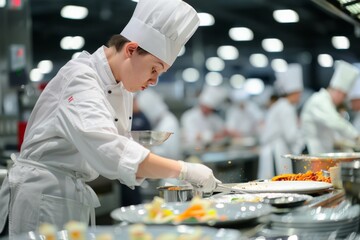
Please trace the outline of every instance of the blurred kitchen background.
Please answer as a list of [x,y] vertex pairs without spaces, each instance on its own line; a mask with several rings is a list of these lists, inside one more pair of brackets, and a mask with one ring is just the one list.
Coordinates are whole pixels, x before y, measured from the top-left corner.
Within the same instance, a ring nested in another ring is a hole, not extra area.
[[[327,86],[333,73],[333,63],[340,59],[353,63],[360,63],[360,2],[353,0],[223,0],[187,0],[199,13],[200,27],[187,44],[171,69],[160,77],[160,81],[154,90],[162,96],[171,111],[179,120],[183,112],[196,104],[198,95],[205,85],[226,87],[229,91],[233,89],[243,89],[260,108],[265,109],[273,92],[272,85],[275,79],[275,72],[286,71],[287,64],[296,63],[301,65],[305,89],[299,108],[313,92]],[[126,0],[7,0],[0,0],[0,158],[0,165],[4,168],[8,167],[10,154],[19,150],[28,117],[41,91],[63,65],[84,50],[91,53],[106,42],[114,34],[118,34],[129,20],[136,5],[136,1]],[[223,181],[232,182],[248,181],[256,178],[257,156],[256,141],[243,142],[243,152],[221,151],[211,154],[211,151],[201,154],[185,151],[183,157],[195,161],[202,161],[212,166]],[[103,206],[97,213],[99,217],[108,214],[110,210],[121,205],[121,191],[118,184],[100,178],[94,184]],[[155,194],[154,189],[160,182],[149,182],[141,188],[142,199],[149,199]]]

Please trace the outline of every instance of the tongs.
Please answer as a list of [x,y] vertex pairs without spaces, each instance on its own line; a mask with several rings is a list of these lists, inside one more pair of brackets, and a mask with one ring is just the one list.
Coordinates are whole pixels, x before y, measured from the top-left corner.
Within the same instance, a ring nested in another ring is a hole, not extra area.
[[241,190],[236,188],[230,187],[223,184],[220,184],[218,183],[215,189],[215,191],[217,190],[223,192],[233,193],[248,194],[249,192],[245,190]]

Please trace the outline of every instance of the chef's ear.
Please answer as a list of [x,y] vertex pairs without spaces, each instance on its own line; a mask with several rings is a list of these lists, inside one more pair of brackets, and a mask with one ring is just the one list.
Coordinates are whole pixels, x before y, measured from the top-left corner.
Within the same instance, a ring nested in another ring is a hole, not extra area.
[[125,51],[126,57],[127,55],[129,57],[133,55],[139,46],[136,42],[129,42],[127,43],[126,43],[125,47]]

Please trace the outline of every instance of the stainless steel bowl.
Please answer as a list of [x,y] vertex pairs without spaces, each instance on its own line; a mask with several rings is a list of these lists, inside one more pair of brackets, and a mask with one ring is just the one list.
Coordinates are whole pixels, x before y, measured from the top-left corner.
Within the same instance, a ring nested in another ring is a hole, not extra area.
[[356,161],[342,163],[340,164],[341,170],[341,178],[346,197],[353,203],[355,204],[359,204],[360,202],[360,160],[356,160]]
[[158,131],[144,130],[146,131],[132,131],[130,132],[131,136],[133,139],[135,141],[146,147],[156,146],[160,145],[164,142],[171,136],[172,132]]
[[324,170],[329,171],[329,168],[335,166],[340,163],[345,162],[351,162],[355,160],[360,160],[360,152],[356,152],[350,153],[345,152],[345,153],[338,152],[336,153],[326,153],[311,155],[296,155],[290,154],[282,155],[282,157],[291,159],[294,173],[304,173],[310,170],[316,172],[314,171],[319,171]]
[[202,193],[195,190],[189,186],[162,186],[157,188],[159,192],[159,196],[163,198],[165,202],[183,202],[190,201],[193,197],[197,195],[201,197]]

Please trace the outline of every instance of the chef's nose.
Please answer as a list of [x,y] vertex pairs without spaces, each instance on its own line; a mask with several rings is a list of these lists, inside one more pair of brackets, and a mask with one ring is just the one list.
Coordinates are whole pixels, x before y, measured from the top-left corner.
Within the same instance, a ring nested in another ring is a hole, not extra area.
[[158,82],[158,79],[160,78],[157,77],[155,78],[150,79],[150,85],[152,86],[156,86]]

